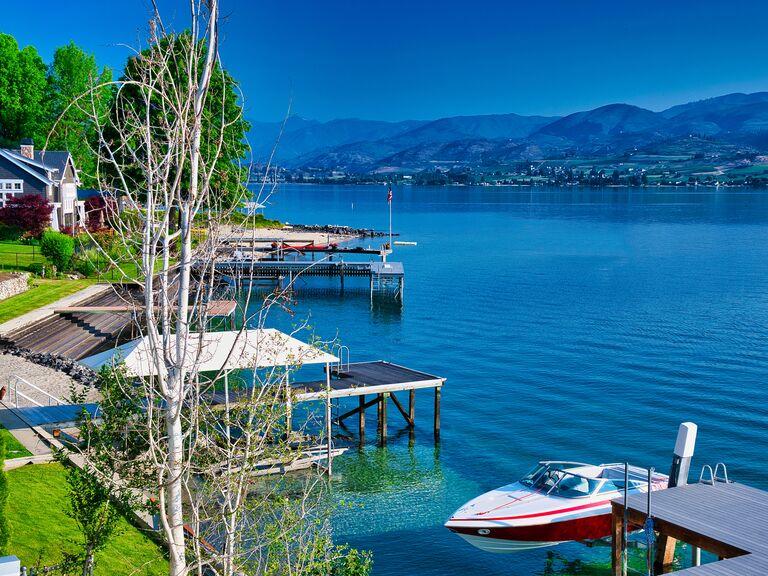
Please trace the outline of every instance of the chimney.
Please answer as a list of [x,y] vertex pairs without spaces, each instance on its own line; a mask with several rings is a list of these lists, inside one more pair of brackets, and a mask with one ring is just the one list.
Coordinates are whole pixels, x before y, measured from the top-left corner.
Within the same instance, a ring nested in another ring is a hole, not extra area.
[[21,155],[30,159],[34,160],[34,144],[33,139],[22,139],[20,142],[20,151]]

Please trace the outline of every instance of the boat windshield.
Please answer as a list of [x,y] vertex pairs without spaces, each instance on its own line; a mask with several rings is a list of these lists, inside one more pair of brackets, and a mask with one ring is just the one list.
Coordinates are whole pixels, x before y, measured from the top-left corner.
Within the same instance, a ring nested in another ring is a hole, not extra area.
[[596,479],[592,479],[555,468],[548,464],[540,464],[527,475],[521,479],[520,483],[547,495],[568,498],[577,498],[589,496],[596,490],[601,481]]

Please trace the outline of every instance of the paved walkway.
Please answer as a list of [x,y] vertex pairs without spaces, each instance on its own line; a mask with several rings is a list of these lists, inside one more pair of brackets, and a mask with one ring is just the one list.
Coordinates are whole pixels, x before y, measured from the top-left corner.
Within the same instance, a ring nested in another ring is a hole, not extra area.
[[34,310],[1,324],[0,325],[0,335],[4,335],[8,333],[53,315],[54,310],[71,306],[79,302],[108,290],[112,290],[112,286],[108,284],[94,284],[59,300]]

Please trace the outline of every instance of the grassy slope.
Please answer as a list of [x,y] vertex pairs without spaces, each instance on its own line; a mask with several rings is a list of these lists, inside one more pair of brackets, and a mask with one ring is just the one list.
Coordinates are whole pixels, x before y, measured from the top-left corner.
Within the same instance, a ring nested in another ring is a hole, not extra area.
[[[40,557],[42,565],[53,565],[60,561],[62,549],[75,551],[72,542],[81,538],[76,523],[63,512],[67,504],[65,472],[62,466],[57,464],[27,466],[8,472],[9,489],[8,516],[11,526],[10,553],[19,557],[23,565],[33,566]],[[168,564],[158,546],[125,520],[121,519],[119,523],[119,534],[115,535],[105,549],[96,556],[94,575],[159,575],[168,573]]]
[[74,293],[94,283],[94,280],[53,280],[39,279],[34,281],[33,286],[26,292],[0,302],[0,324],[44,305],[49,304]]
[[4,437],[6,448],[6,458],[10,459],[31,456],[31,453],[4,427],[0,425],[0,436]]

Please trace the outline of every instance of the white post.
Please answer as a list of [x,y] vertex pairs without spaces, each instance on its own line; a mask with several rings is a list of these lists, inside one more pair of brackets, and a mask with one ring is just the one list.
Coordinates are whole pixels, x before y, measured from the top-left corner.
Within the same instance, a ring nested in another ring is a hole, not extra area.
[[695,445],[697,433],[697,425],[691,422],[683,422],[679,428],[675,446],[672,465],[670,473],[669,487],[681,486],[687,484],[691,458],[694,454]]

